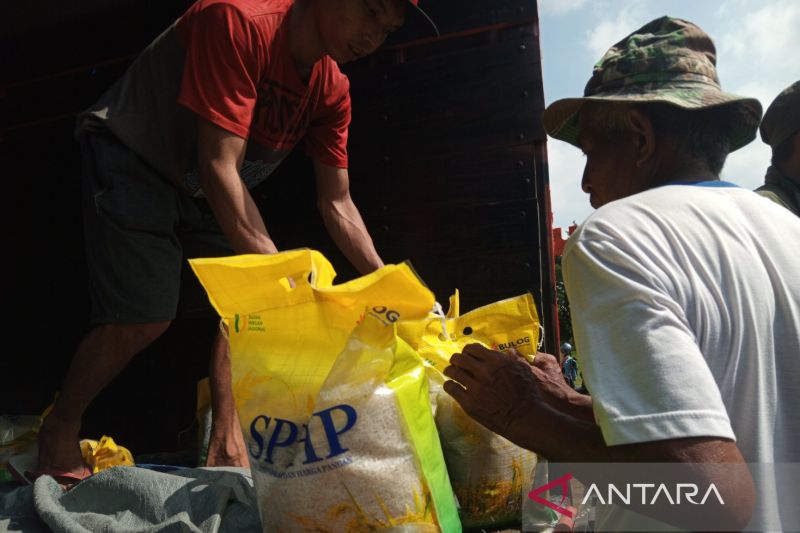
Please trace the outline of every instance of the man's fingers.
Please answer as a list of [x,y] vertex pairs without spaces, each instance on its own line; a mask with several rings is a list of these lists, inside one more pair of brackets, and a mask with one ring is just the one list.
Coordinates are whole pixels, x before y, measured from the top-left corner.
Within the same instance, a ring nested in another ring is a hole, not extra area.
[[531,370],[533,374],[538,380],[540,382],[545,380],[549,373],[545,370],[542,369],[532,365]]
[[452,380],[448,380],[443,383],[443,390],[448,394],[470,415],[469,408],[471,399],[469,393],[462,384]]
[[443,386],[443,390],[455,400],[469,416],[475,419],[480,416],[479,412],[475,408],[475,399],[466,388],[456,381],[450,380],[444,382]]
[[451,380],[448,380],[443,383],[443,387],[444,391],[454,398],[459,404],[462,404],[467,395],[466,390],[463,386],[455,381]]
[[468,389],[477,386],[477,381],[472,373],[468,370],[451,364],[451,365],[445,368],[443,374],[447,377],[458,382],[464,387]]
[[526,355],[522,353],[515,348],[513,347],[508,349],[507,353],[524,362],[530,365],[532,365],[534,359],[534,355]]
[[473,344],[468,344],[463,348],[462,353],[481,361],[491,360],[501,354],[494,350],[489,349],[480,344],[472,343]]
[[557,360],[553,355],[546,353],[542,352],[538,352],[534,358],[533,362],[533,366],[545,370],[549,368],[555,367],[560,369],[560,366]]
[[470,352],[454,353],[450,359],[450,365],[467,370],[469,372],[473,375],[476,376],[481,373],[482,369],[486,369],[486,364],[484,360],[472,356]]
[[490,349],[480,344],[467,344],[462,350],[462,354],[468,359],[472,359],[473,363],[483,369],[494,368],[504,364],[514,359],[499,351]]

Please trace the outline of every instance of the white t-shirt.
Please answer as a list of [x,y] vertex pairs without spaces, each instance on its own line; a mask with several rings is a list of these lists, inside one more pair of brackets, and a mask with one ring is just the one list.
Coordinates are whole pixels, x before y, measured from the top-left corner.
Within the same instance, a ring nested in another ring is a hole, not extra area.
[[[570,238],[563,257],[564,278],[571,307],[576,345],[583,375],[593,399],[595,416],[608,446],[699,436],[734,438],[748,463],[800,462],[800,217],[754,193],[722,182],[708,182],[698,185],[666,185],[607,204],[591,215]],[[758,500],[753,525],[762,530],[781,530],[780,513],[797,513],[796,494],[781,494],[757,479]]]

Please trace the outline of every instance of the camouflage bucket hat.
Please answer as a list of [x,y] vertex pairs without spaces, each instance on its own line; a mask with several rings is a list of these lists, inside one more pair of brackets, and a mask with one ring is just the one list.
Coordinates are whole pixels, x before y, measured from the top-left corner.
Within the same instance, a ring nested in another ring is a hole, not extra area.
[[543,118],[545,130],[553,137],[578,146],[578,114],[583,104],[589,101],[628,104],[660,102],[691,110],[697,110],[726,105],[740,106],[743,110],[743,118],[730,133],[732,151],[744,146],[755,138],[762,111],[759,100],[722,92],[716,71],[716,50],[711,38],[693,23],[672,17],[661,17],[650,22],[611,47],[594,67],[592,76],[587,84],[582,98],[569,98],[556,101],[545,110]]
[[797,81],[778,95],[768,108],[760,125],[760,131],[763,142],[771,146],[776,147],[800,129],[800,81]]

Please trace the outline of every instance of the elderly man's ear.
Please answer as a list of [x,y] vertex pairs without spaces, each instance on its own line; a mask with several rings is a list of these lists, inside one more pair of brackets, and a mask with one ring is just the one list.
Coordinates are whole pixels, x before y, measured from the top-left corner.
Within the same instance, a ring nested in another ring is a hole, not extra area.
[[628,117],[631,133],[632,131],[636,152],[636,167],[641,167],[653,156],[656,146],[656,138],[652,123],[648,116],[636,108],[630,108]]

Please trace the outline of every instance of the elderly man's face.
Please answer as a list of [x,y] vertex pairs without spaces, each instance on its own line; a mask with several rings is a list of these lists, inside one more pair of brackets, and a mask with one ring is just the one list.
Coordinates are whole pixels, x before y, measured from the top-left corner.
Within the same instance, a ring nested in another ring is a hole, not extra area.
[[594,131],[583,117],[579,115],[579,144],[586,158],[581,188],[589,195],[592,207],[598,208],[612,201],[632,195],[645,189],[640,180],[636,165],[636,138],[631,132],[610,137]]

